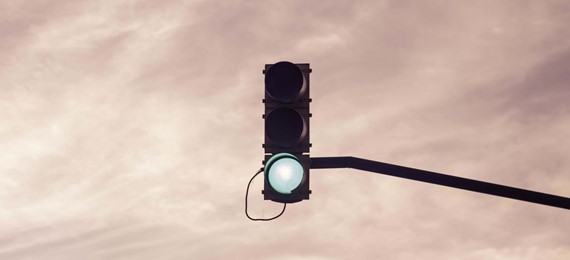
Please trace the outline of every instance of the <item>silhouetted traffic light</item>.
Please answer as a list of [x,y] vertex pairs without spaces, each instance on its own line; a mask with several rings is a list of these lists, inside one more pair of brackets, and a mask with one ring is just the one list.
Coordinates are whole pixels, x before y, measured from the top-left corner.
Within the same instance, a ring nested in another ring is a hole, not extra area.
[[305,199],[309,199],[309,170],[310,166],[309,157],[309,150],[311,145],[309,141],[309,120],[311,116],[309,109],[310,102],[309,93],[309,75],[311,71],[309,64],[295,64],[288,62],[280,62],[265,65],[265,97],[263,101],[265,105],[265,112],[263,117],[265,121],[265,142],[263,146],[265,153],[265,179],[263,195],[265,199],[278,202],[289,203],[298,202]]

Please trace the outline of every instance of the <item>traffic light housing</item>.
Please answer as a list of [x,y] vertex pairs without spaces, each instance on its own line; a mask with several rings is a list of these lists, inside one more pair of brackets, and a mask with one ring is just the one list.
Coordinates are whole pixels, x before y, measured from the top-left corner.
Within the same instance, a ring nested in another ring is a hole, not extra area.
[[309,135],[309,120],[311,116],[309,106],[311,101],[309,97],[310,81],[309,75],[311,71],[309,64],[294,64],[286,61],[273,64],[266,64],[264,69],[265,79],[265,97],[263,101],[265,105],[265,112],[263,116],[265,123],[265,131],[264,144],[265,158],[264,163],[265,167],[264,199],[285,203],[292,203],[301,201],[309,198],[309,170],[310,166],[309,155],[310,146]]

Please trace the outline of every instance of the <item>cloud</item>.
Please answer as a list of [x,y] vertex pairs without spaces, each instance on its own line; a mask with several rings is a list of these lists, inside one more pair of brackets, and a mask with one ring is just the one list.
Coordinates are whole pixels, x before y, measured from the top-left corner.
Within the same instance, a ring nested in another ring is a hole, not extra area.
[[[375,258],[402,259],[432,258],[567,259],[569,238],[560,227],[569,226],[562,210],[346,169],[312,171],[311,200],[289,206],[284,216],[271,223],[250,223],[243,215],[244,189],[252,173],[261,166],[263,65],[281,60],[311,63],[312,108],[311,137],[313,156],[351,155],[563,195],[568,189],[568,107],[567,74],[568,53],[566,5],[559,2],[521,3],[517,1],[464,3],[421,3],[414,1],[315,2],[297,1],[169,1],[32,1],[2,4],[0,11],[0,48],[0,149],[0,217],[0,259],[52,257],[62,259],[240,258],[266,259]],[[261,200],[261,176],[250,190],[251,215],[268,217],[279,212],[281,205]]]

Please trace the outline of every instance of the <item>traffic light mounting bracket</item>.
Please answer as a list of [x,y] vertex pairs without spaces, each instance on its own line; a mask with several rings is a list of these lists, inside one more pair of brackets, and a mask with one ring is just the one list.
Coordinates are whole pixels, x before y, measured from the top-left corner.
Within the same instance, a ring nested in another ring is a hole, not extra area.
[[371,172],[424,182],[476,192],[508,198],[534,203],[556,207],[570,210],[570,198],[507,186],[486,182],[443,174],[429,171],[363,159],[355,157],[310,157],[310,169],[317,169],[351,168]]

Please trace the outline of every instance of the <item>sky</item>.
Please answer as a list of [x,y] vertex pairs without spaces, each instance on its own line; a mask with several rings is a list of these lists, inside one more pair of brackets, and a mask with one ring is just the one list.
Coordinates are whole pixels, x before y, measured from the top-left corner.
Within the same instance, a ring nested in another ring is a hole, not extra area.
[[[244,215],[245,186],[263,161],[263,66],[283,60],[311,64],[311,156],[353,156],[570,197],[570,169],[570,3],[566,1],[375,1],[251,1],[113,0],[89,1],[65,0],[0,0],[0,193],[0,259],[468,259],[570,259],[570,214],[561,209],[349,169],[311,170],[311,199],[288,206],[283,216],[271,222],[250,222]],[[250,189],[249,210],[253,217],[272,217],[281,211],[281,204],[262,200],[262,178],[258,176]]]

